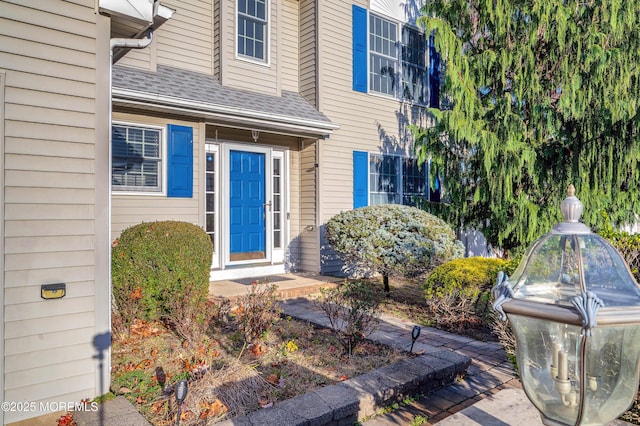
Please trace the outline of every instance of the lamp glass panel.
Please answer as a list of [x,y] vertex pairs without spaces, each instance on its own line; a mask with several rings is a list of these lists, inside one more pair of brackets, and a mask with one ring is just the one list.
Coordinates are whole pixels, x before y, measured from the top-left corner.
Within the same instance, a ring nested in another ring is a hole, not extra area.
[[[534,405],[548,419],[565,424],[576,424],[580,405],[584,402],[585,406],[580,424],[587,425],[606,424],[625,412],[632,403],[636,394],[639,375],[640,349],[640,325],[597,327],[592,330],[592,336],[581,336],[581,327],[528,317],[522,315],[508,314],[516,337],[518,368],[525,392]],[[581,394],[580,383],[585,378],[584,394]],[[581,359],[581,343],[585,345],[584,359]]]

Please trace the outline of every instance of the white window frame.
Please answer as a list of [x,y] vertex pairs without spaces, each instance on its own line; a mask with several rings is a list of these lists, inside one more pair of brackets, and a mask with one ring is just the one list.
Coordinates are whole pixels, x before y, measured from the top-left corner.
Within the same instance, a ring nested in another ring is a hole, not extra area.
[[[380,14],[368,11],[367,24],[367,76],[368,80],[367,85],[367,92],[373,95],[390,98],[417,105],[428,106],[429,102],[429,82],[428,78],[429,50],[427,40],[423,31],[413,25],[390,18]],[[403,43],[403,28],[411,31],[415,31],[422,35],[424,39],[424,61],[422,65],[406,62],[413,66],[417,66],[423,70],[423,102],[405,98],[404,95],[404,85],[406,78],[404,69],[405,65],[403,58],[403,51],[406,47]],[[371,27],[371,23],[373,18],[378,19],[389,24],[395,25],[396,29],[396,55],[395,57],[376,52],[372,49],[371,40],[374,35]],[[395,75],[392,77],[395,83],[393,93],[388,93],[372,89],[372,58],[374,55],[382,57],[394,62],[395,66]]]
[[[244,0],[235,1],[235,54],[236,58],[245,61],[260,65],[266,66],[270,66],[270,49],[271,45],[270,28],[270,0],[264,0],[265,4],[265,17],[264,21],[257,17],[240,12],[238,5],[239,1],[246,1]],[[262,59],[239,52],[240,48],[239,41],[239,29],[240,31],[239,23],[241,15],[250,20],[263,22],[264,28],[264,33],[263,48],[264,58]]]
[[[162,196],[166,196],[167,180],[167,154],[166,143],[167,133],[166,128],[162,126],[120,121],[113,121],[109,131],[113,133],[113,126],[119,126],[146,129],[155,130],[160,133],[159,144],[159,153],[158,182],[159,188],[156,190],[152,190],[145,187],[137,187],[128,186],[124,187],[113,184],[113,171],[114,167],[113,160],[114,155],[113,150],[113,146],[110,147],[111,156],[110,161],[111,166],[110,170],[111,190],[113,194],[124,195],[139,195]],[[113,145],[113,138],[111,138],[111,144]]]
[[[405,177],[404,173],[403,164],[403,159],[414,159],[416,158],[395,154],[385,154],[369,153],[368,158],[368,179],[367,183],[368,187],[368,205],[385,204],[390,204],[411,205],[404,203],[405,194],[404,191],[404,181]],[[385,159],[386,158],[392,158],[395,163],[395,173],[397,191],[392,193],[390,192],[383,192],[377,191],[377,186],[374,188],[372,184],[373,175],[373,171],[371,167],[372,160],[375,158]],[[428,161],[423,164],[424,169],[426,188],[423,196],[428,197],[430,189],[429,184],[429,179],[430,165]],[[395,202],[391,202],[388,200],[385,202],[374,202],[374,195],[379,194],[395,194]],[[410,195],[416,195],[415,193]]]
[[[220,217],[221,213],[220,208],[220,187],[221,171],[220,167],[221,163],[220,158],[220,150],[218,144],[211,144],[207,143],[205,146],[205,156],[208,154],[214,154],[214,160],[215,178],[213,192],[214,213],[215,213],[213,224],[213,241],[212,268],[220,268],[220,246],[221,242],[220,235]],[[205,157],[204,175],[204,228],[208,235],[210,235],[209,229],[207,227],[207,196],[211,191],[207,191],[207,176],[206,159]]]

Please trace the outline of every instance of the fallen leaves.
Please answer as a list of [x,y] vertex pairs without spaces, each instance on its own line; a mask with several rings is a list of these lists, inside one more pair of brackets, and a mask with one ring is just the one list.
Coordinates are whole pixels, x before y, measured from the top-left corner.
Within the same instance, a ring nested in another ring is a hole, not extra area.
[[205,419],[211,417],[218,417],[223,415],[228,412],[228,408],[223,402],[216,398],[213,402],[209,403],[205,401],[200,404],[200,407],[202,410],[200,414],[199,419]]
[[77,424],[73,418],[73,414],[69,412],[57,419],[57,426],[77,426]]

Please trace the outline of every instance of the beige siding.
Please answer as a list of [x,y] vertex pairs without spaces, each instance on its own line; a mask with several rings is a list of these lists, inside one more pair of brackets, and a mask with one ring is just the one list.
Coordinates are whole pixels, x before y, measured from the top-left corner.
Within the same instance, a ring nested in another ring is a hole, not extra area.
[[277,13],[278,7],[278,1],[270,0],[269,18],[268,63],[258,63],[236,57],[236,3],[223,1],[221,5],[221,40],[222,66],[221,81],[223,85],[273,95],[279,95],[278,71],[277,71],[279,56],[277,39],[279,18]]
[[[351,4],[337,0],[321,1],[319,24],[319,62],[320,66],[318,79],[320,98],[320,109],[334,122],[339,123],[341,127],[329,139],[320,142],[320,222],[324,223],[337,213],[353,208],[353,177],[352,154],[354,150],[382,153],[410,154],[412,149],[412,139],[407,127],[408,123],[425,123],[424,110],[401,104],[398,100],[381,96],[352,91],[352,43]],[[369,3],[360,1],[360,6],[367,7]],[[326,267],[330,269],[338,264],[334,263]]]
[[281,8],[280,33],[279,31],[280,45],[280,55],[279,62],[281,65],[281,86],[282,90],[298,92],[299,66],[299,0],[283,0]]
[[300,167],[301,179],[301,202],[300,206],[301,226],[300,239],[301,265],[301,269],[305,271],[315,272],[319,272],[320,268],[319,257],[320,246],[318,238],[319,234],[317,226],[317,218],[316,211],[318,207],[317,196],[317,170],[316,165],[317,161],[316,152],[318,141],[305,140],[303,149],[301,153],[301,163]]
[[[199,209],[200,179],[199,159],[200,147],[203,142],[199,122],[187,122],[162,118],[136,115],[118,112],[113,113],[113,122],[122,122],[130,124],[158,126],[165,128],[164,134],[166,140],[166,128],[168,124],[174,124],[188,126],[193,128],[193,138],[194,162],[193,179],[193,198],[170,198],[160,194],[124,194],[117,191],[112,191],[112,239],[117,238],[123,230],[131,226],[144,222],[168,220],[176,220],[199,224],[201,216]],[[166,167],[166,156],[163,156],[164,163]]]
[[[4,401],[75,401],[96,395],[96,361],[92,358],[95,353],[91,343],[95,334],[96,236],[95,220],[96,68],[96,17],[94,0],[71,2],[43,2],[36,0],[23,0],[19,2],[3,1],[0,25],[0,69],[6,76],[4,107],[4,140],[2,158],[4,165],[3,245],[4,343]],[[67,294],[63,299],[46,301],[40,298],[40,285],[58,282],[67,283]],[[35,416],[40,412],[5,413],[3,421],[7,423]]]
[[219,81],[221,74],[221,4],[222,0],[213,0],[213,74]]
[[175,15],[158,29],[157,42],[157,63],[181,68],[189,70],[213,75],[213,1],[187,0],[171,0],[161,2],[166,6],[176,10]]
[[300,213],[300,204],[301,194],[300,189],[301,185],[300,172],[300,165],[301,153],[296,150],[290,151],[289,160],[289,179],[290,201],[290,208],[288,211],[290,215],[289,226],[290,237],[288,251],[289,254],[288,259],[293,271],[300,270],[300,238],[299,238],[301,226]]
[[316,46],[316,1],[312,0],[300,0],[300,27],[299,34],[300,40],[299,44],[300,48],[299,55],[300,60],[299,71],[299,80],[300,92],[312,105],[317,105],[316,80],[316,55],[317,51]]

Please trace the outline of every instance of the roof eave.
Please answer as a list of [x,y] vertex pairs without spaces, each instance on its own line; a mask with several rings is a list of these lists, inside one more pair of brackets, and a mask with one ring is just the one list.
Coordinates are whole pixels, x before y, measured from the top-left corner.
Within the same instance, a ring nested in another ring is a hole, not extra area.
[[299,137],[322,138],[327,137],[341,126],[330,122],[321,121],[261,112],[240,108],[194,101],[152,93],[114,88],[112,92],[113,105],[185,115],[202,119],[221,126],[251,129],[259,128],[277,133]]

